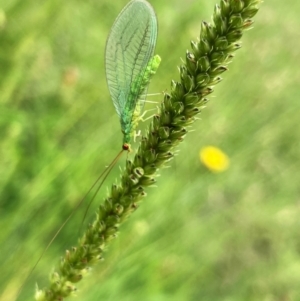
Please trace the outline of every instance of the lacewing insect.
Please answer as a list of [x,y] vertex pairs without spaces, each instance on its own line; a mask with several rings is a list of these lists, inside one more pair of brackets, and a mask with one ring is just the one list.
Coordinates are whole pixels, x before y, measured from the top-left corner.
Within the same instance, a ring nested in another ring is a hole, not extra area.
[[84,197],[72,211],[68,218],[60,227],[54,236],[44,250],[24,281],[17,294],[16,299],[19,296],[26,282],[33,272],[43,256],[54,240],[82,203],[87,196],[102,178],[85,212],[84,219],[91,204],[109,173],[124,151],[131,151],[130,142],[134,134],[141,117],[145,102],[148,86],[152,77],[156,72],[159,66],[161,59],[158,55],[154,55],[157,36],[157,20],[155,12],[151,5],[146,0],[132,0],[125,6],[116,19],[112,27],[106,43],[105,58],[105,63],[107,83],[114,106],[119,117],[123,136],[122,150],[102,173],[95,182]]
[[155,74],[159,66],[161,60],[158,55],[153,56],[157,37],[157,19],[153,8],[147,1],[141,0],[133,0],[127,4],[116,19],[111,29],[106,45],[105,58],[106,74],[107,82],[111,97],[117,113],[120,119],[121,127],[123,134],[122,150],[130,150],[130,141],[133,136],[144,107],[147,90],[151,77]]

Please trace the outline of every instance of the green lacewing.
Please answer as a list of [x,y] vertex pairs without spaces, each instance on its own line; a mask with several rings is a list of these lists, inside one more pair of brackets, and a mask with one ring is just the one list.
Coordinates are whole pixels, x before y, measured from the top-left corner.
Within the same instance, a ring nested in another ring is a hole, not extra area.
[[133,136],[143,109],[148,86],[151,78],[156,72],[159,66],[161,60],[158,55],[153,56],[156,43],[158,26],[155,12],[151,5],[145,0],[133,0],[126,5],[116,19],[112,27],[106,43],[105,60],[107,82],[111,97],[117,113],[120,119],[121,127],[123,134],[123,150],[129,150],[131,137]]
[[84,219],[91,204],[109,173],[118,160],[123,151],[130,150],[130,141],[138,124],[141,114],[143,110],[148,86],[152,77],[156,72],[159,66],[161,59],[158,55],[153,56],[157,37],[157,19],[153,8],[146,0],[132,0],[123,9],[116,19],[112,27],[106,43],[105,60],[107,82],[113,103],[120,119],[121,127],[123,134],[123,141],[122,150],[102,173],[95,182],[84,197],[73,210],[65,222],[60,227],[49,243],[45,248],[23,283],[18,292],[16,298],[19,296],[26,281],[33,272],[39,262],[54,240],[82,203],[98,182],[102,179],[86,209]]

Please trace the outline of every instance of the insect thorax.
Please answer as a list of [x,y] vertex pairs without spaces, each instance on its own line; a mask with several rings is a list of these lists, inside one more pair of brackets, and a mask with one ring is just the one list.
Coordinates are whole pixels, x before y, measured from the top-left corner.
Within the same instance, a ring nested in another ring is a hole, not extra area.
[[120,119],[122,132],[124,136],[123,139],[123,144],[125,143],[129,144],[131,140],[138,125],[140,118],[141,109],[139,104],[137,104],[134,110],[124,110],[124,111]]

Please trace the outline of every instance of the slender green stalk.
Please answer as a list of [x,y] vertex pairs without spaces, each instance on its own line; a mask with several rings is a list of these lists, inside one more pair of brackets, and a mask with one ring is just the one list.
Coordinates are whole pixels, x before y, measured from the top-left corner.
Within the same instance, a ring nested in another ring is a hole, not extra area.
[[50,277],[50,287],[36,292],[36,300],[61,300],[77,291],[74,284],[82,279],[88,268],[103,258],[103,254],[109,242],[115,238],[120,226],[137,208],[146,195],[145,189],[155,183],[158,169],[172,159],[174,155],[173,150],[184,138],[188,131],[187,128],[193,124],[207,100],[206,96],[213,92],[213,86],[221,81],[220,75],[227,70],[227,66],[233,57],[232,53],[242,46],[238,42],[242,36],[244,30],[252,26],[253,22],[251,18],[257,13],[260,0],[221,0],[220,5],[216,5],[213,16],[213,24],[202,22],[200,38],[197,42],[191,41],[192,52],[187,51],[185,64],[180,67],[180,82],[172,81],[171,86],[171,93],[165,95],[160,107],[159,113],[153,117],[148,129],[147,135],[143,137],[133,161],[127,160],[119,185],[113,184],[110,194],[100,206],[94,223],[88,228],[77,246],[66,252],[61,262],[57,272],[53,272]]

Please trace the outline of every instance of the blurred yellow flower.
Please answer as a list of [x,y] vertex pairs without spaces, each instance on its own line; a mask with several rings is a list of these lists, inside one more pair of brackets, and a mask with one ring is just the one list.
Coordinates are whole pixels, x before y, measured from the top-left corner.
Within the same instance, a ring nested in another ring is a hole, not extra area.
[[221,150],[213,146],[206,146],[200,150],[199,157],[200,155],[200,161],[210,170],[214,172],[222,172],[229,168],[230,161],[227,155]]

